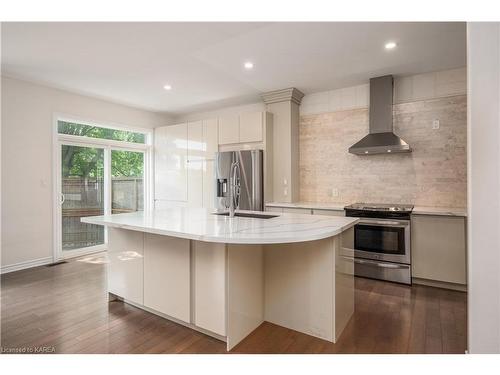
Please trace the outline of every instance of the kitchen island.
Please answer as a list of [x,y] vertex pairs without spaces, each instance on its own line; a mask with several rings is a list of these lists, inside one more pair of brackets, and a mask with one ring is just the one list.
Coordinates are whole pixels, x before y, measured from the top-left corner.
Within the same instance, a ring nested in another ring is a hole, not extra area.
[[262,323],[266,321],[334,342],[338,339],[354,310],[353,249],[353,227],[358,218],[318,216],[296,214],[267,215],[263,213],[241,211],[242,214],[257,214],[265,218],[222,216],[205,209],[191,208],[171,209],[81,218],[82,222],[108,226],[108,290],[111,300],[118,298],[135,306],[225,341],[229,351]]

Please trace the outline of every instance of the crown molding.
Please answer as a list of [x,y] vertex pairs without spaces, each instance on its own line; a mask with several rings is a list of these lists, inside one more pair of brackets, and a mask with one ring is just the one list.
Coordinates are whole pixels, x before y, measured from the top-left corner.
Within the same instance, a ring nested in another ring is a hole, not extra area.
[[265,104],[270,104],[279,102],[290,101],[300,105],[301,101],[305,94],[296,88],[293,87],[289,88],[276,90],[260,94]]

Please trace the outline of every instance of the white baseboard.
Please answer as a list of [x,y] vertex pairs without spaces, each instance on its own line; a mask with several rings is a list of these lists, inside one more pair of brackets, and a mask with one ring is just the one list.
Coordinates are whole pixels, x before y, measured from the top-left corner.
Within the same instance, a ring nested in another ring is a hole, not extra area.
[[71,259],[93,254],[107,251],[107,246],[105,245],[96,245],[98,246],[93,246],[91,247],[74,250],[67,251],[63,251],[61,260]]
[[412,283],[422,285],[452,290],[464,292],[467,292],[467,285],[445,282],[434,280],[430,280],[412,277]]
[[44,257],[46,258],[41,258],[34,260],[22,262],[10,265],[2,266],[0,272],[2,274],[4,274],[12,272],[30,268],[39,266],[49,264],[53,262],[53,258],[51,257]]

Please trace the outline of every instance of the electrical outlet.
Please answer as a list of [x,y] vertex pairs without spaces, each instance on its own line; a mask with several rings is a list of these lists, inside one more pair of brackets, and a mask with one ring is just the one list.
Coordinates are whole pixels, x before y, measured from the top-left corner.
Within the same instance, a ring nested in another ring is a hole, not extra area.
[[439,129],[440,127],[440,123],[439,119],[435,119],[434,121],[433,119],[432,125],[432,129],[435,130]]
[[284,190],[284,196],[287,196],[288,194],[288,190],[286,187]]
[[339,196],[339,192],[337,188],[332,188],[331,191],[331,196],[333,197],[337,197]]

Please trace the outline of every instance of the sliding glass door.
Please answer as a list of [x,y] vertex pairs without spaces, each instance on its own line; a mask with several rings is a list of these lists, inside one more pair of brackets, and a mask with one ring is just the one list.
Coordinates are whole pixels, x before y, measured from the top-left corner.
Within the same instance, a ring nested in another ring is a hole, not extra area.
[[113,214],[129,212],[140,211],[144,209],[144,152],[120,150],[111,150],[111,185],[112,203],[111,210]]
[[104,183],[104,148],[86,147],[64,144],[61,147],[61,230],[62,236],[61,243],[63,252],[96,246],[104,244],[104,227],[83,223],[79,219],[86,216],[104,215],[105,206]]
[[102,226],[88,224],[80,222],[83,217],[107,214],[118,214],[143,210],[150,206],[149,181],[150,176],[148,172],[151,142],[150,134],[110,128],[103,128],[98,126],[66,121],[57,121],[57,148],[54,155],[56,160],[55,167],[57,171],[55,214],[55,260],[106,250],[106,229]]

